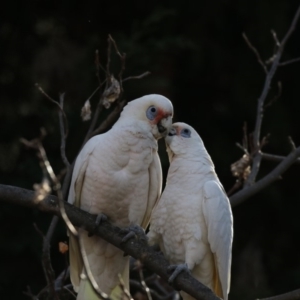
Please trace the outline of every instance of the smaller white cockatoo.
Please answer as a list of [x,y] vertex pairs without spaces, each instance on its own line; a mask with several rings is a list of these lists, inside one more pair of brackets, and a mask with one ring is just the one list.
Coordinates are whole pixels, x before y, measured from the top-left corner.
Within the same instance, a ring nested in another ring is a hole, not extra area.
[[[151,212],[161,193],[162,177],[161,165],[157,151],[158,147],[157,140],[166,135],[172,123],[173,108],[171,101],[160,95],[153,94],[145,96],[130,102],[125,106],[118,120],[109,131],[91,138],[85,145],[77,157],[72,177],[68,200],[71,203],[92,214],[105,214],[111,223],[122,228],[135,225],[141,226],[145,229],[149,223]],[[128,291],[129,289],[129,256],[124,257],[124,252],[97,236],[89,237],[87,232],[83,229],[78,229],[80,246],[84,249],[90,270],[99,288],[113,300],[120,299],[122,292],[118,275],[120,274]],[[70,235],[70,277],[75,290],[78,294],[77,299],[84,300],[100,299],[85,276],[85,266],[82,259],[79,245],[74,236]]]
[[[230,287],[231,254],[233,235],[233,218],[229,201],[215,171],[214,165],[200,137],[192,127],[184,123],[174,123],[165,139],[170,162],[166,186],[157,205],[153,210],[150,222],[150,229],[148,236],[150,245],[157,244],[171,264],[175,264],[170,268],[175,270],[168,281],[172,282],[179,273],[184,270],[190,271],[195,278],[210,288],[220,297],[227,300]],[[186,293],[180,292],[184,300],[193,298]]]

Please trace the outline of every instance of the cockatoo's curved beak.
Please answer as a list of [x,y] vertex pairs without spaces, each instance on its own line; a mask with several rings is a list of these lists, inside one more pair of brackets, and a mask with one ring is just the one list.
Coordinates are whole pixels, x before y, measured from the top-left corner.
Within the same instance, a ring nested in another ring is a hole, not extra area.
[[169,130],[168,135],[169,136],[173,136],[177,135],[177,132],[175,128],[173,127]]
[[172,116],[168,116],[166,117],[161,119],[157,124],[157,126],[159,133],[163,135],[164,136],[166,136],[170,127],[171,127],[172,123]]

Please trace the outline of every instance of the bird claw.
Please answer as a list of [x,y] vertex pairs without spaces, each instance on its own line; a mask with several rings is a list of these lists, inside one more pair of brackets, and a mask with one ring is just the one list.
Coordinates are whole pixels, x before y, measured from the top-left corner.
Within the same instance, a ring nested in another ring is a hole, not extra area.
[[190,271],[187,264],[185,263],[177,265],[171,265],[167,268],[169,272],[170,271],[173,271],[172,275],[169,277],[168,282],[172,284],[177,276],[182,272],[185,271],[189,273],[190,273]]
[[100,222],[107,221],[108,217],[104,214],[101,213],[97,215],[94,228],[90,233],[89,231],[88,235],[89,237],[93,236],[97,227],[102,223]]
[[125,243],[126,242],[130,239],[132,238],[136,238],[139,236],[141,240],[143,240],[147,241],[147,237],[146,237],[144,229],[141,226],[137,225],[130,225],[129,227],[121,229],[121,233],[126,233],[126,234],[122,239],[121,243]]

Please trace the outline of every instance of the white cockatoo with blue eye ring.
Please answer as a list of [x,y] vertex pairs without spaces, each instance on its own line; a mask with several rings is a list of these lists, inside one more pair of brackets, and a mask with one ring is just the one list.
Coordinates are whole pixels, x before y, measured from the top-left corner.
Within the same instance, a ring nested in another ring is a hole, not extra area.
[[[211,157],[207,152],[200,137],[192,127],[184,123],[174,123],[165,139],[170,162],[166,186],[159,201],[152,214],[148,236],[150,244],[158,244],[166,257],[172,265],[170,269],[174,270],[168,281],[172,282],[181,271],[186,270],[191,272],[194,277],[214,291],[220,297],[227,300],[230,287],[231,262],[233,233],[233,218],[230,204],[223,187],[218,178]],[[194,299],[186,293],[180,292],[184,300]]]
[[[111,223],[122,228],[138,225],[145,229],[149,223],[151,212],[161,193],[162,179],[161,165],[157,151],[158,147],[157,140],[166,135],[172,123],[173,108],[171,101],[160,95],[153,94],[145,96],[130,102],[125,106],[118,120],[108,132],[91,138],[85,145],[77,157],[72,177],[68,200],[71,203],[92,214],[105,214]],[[119,249],[97,236],[89,237],[87,232],[82,229],[78,229],[80,244],[83,248],[91,272],[100,289],[112,299],[121,299],[122,291],[120,287],[119,273],[126,287],[129,291],[129,258]],[[78,294],[76,299],[87,300],[100,299],[85,276],[85,267],[81,255],[81,251],[77,240],[70,234],[70,277],[75,290]]]

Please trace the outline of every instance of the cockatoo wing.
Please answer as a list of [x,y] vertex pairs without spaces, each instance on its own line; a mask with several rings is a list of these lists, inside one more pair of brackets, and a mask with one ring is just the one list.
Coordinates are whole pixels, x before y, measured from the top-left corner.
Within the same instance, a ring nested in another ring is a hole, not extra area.
[[215,258],[216,267],[222,287],[223,295],[223,299],[226,299],[229,292],[230,282],[231,252],[233,233],[232,226],[233,220],[229,201],[221,184],[217,181],[212,180],[205,183],[203,188],[204,190],[203,213],[207,227],[208,233],[208,241]]
[[[69,191],[68,202],[72,204],[77,207],[80,207],[80,199],[81,191],[84,181],[85,177],[85,173],[87,168],[90,155],[93,151],[96,145],[98,137],[88,141],[87,147],[84,147],[77,158],[74,168],[70,187]],[[69,245],[70,265],[72,265],[70,272],[70,277],[75,291],[78,292],[79,287],[80,283],[80,275],[83,269],[83,262],[81,253],[77,238],[76,238],[70,233],[68,233],[69,237]]]
[[149,171],[149,183],[148,200],[147,207],[144,218],[141,224],[141,228],[142,226],[145,230],[149,224],[151,213],[153,209],[156,205],[160,196],[162,187],[162,173],[160,160],[158,154],[156,150],[152,150],[154,151],[153,156],[153,161],[150,166]]

